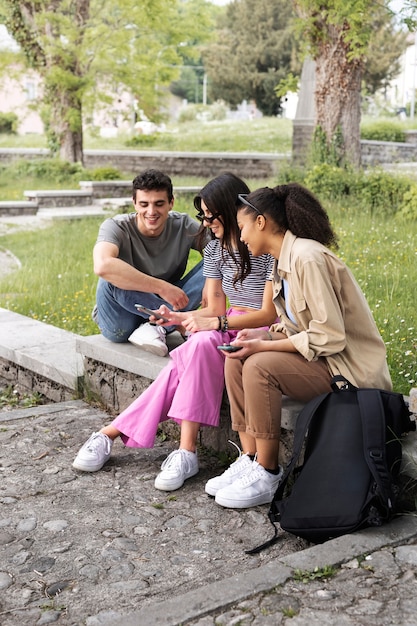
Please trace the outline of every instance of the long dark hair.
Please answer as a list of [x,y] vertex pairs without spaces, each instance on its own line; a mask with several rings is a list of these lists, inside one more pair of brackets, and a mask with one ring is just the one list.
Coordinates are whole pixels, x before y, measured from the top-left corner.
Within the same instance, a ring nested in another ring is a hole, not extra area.
[[337,248],[337,237],[331,226],[328,215],[317,198],[308,189],[297,183],[276,186],[272,189],[268,187],[260,188],[249,194],[246,198],[259,212],[244,203],[238,208],[246,213],[251,213],[255,216],[260,213],[268,219],[272,220],[277,227],[278,232],[283,233],[289,229],[295,236],[315,240],[326,246]]
[[[202,200],[213,217],[215,214],[223,224],[224,232],[222,239],[222,248],[226,250],[235,262],[238,268],[234,278],[233,283],[244,280],[251,271],[250,256],[246,245],[241,242],[239,229],[237,223],[237,214],[238,194],[249,193],[249,189],[245,182],[231,172],[225,172],[208,182],[194,198],[194,205],[199,215],[203,214],[201,204]],[[203,223],[199,232],[200,242],[207,237],[207,229]],[[236,245],[240,256],[240,261],[236,259],[235,249]],[[211,237],[216,238],[210,231]]]

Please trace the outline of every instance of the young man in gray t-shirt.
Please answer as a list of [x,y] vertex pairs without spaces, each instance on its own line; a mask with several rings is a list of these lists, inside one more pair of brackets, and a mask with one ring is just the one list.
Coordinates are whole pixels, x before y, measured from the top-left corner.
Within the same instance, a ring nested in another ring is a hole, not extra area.
[[202,270],[202,261],[183,277],[187,264],[190,249],[200,250],[198,234],[200,225],[188,215],[172,211],[174,203],[172,182],[168,176],[157,170],[147,170],[133,179],[133,197],[134,213],[117,215],[104,221],[100,228],[93,253],[94,271],[99,277],[95,318],[103,335],[113,342],[130,342],[163,357],[167,354],[164,327],[150,325],[145,317],[136,309],[135,304],[141,304],[154,311],[164,304],[175,310],[193,310],[200,306],[204,281]]

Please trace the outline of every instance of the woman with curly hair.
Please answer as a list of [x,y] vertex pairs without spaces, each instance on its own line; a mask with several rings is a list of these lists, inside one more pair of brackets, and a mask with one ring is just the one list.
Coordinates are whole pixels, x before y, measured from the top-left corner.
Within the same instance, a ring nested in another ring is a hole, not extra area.
[[[222,475],[207,482],[206,491],[215,496],[217,504],[233,508],[243,508],[271,502],[280,479],[278,460],[282,395],[304,402],[331,389],[331,378],[339,373],[357,387],[372,387],[390,390],[392,385],[387,365],[385,347],[363,293],[349,269],[329,248],[337,243],[327,214],[315,196],[301,185],[294,183],[271,188],[265,187],[239,197],[238,221],[241,239],[254,257],[268,253],[275,258],[273,273],[273,298],[279,321],[267,331],[258,329],[240,331],[232,344],[241,347],[240,351],[226,355],[225,378],[231,408],[232,428],[239,433],[243,453],[254,460],[236,480],[232,480],[230,468]],[[233,465],[242,463],[240,456]]]

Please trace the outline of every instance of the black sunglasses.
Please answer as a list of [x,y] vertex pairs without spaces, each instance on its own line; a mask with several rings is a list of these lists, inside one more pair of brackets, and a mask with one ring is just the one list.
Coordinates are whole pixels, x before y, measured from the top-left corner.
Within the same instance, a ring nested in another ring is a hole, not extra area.
[[219,218],[219,214],[215,214],[210,217],[206,216],[204,213],[201,212],[197,213],[196,217],[202,224],[204,221],[211,225],[215,220]]
[[264,215],[259,209],[252,204],[246,199],[248,195],[249,194],[238,194],[238,198],[241,203],[247,206],[248,206],[254,210],[255,210],[258,215]]

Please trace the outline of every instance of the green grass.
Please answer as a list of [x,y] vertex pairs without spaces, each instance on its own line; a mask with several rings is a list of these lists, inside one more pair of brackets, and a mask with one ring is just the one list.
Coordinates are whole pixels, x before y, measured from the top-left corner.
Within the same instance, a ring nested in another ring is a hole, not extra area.
[[[292,120],[270,117],[265,117],[256,120],[234,121],[228,120],[205,122],[192,121],[188,122],[167,124],[165,132],[158,133],[153,136],[141,137],[141,144],[130,149],[183,151],[240,152],[268,152],[279,153],[291,151],[292,129]],[[47,148],[45,136],[35,135],[28,135],[20,136],[0,134],[0,148]],[[115,138],[102,138],[87,131],[84,135],[84,149],[127,149],[126,142],[130,137],[126,134]]]
[[[407,394],[417,380],[417,311],[415,305],[415,286],[417,282],[417,223],[402,223],[392,218],[375,218],[362,209],[334,205],[327,208],[340,239],[340,248],[338,253],[353,271],[367,298],[387,348],[389,366],[396,391]],[[92,270],[92,252],[101,218],[86,218],[81,221],[58,221],[48,229],[0,236],[0,246],[10,250],[20,259],[22,266],[20,270],[0,280],[0,306],[82,335],[96,334],[98,330],[90,316],[95,300],[95,290],[97,279]],[[178,209],[194,212],[189,201],[181,197],[176,205]],[[190,265],[200,258],[194,252]]]

